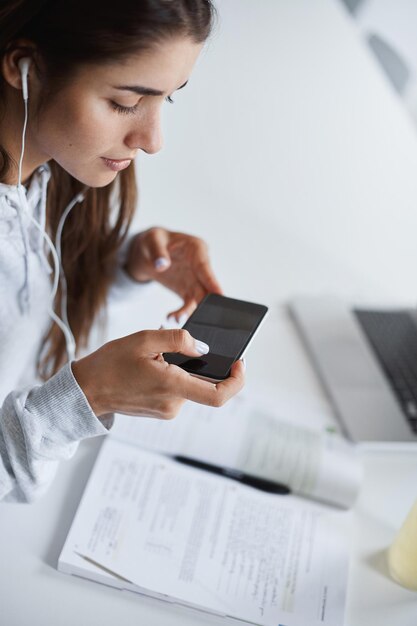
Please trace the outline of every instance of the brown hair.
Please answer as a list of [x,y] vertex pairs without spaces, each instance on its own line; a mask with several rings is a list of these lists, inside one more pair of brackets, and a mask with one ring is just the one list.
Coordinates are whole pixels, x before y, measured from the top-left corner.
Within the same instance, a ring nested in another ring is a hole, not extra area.
[[[0,56],[12,49],[17,38],[29,39],[37,48],[46,68],[44,79],[44,99],[58,91],[80,64],[113,61],[150,48],[156,42],[173,35],[187,36],[197,43],[204,41],[210,33],[214,10],[210,0],[98,0],[11,0],[0,6]],[[84,201],[73,210],[68,217],[62,237],[62,262],[67,282],[68,304],[68,319],[78,347],[86,344],[93,321],[105,304],[107,293],[115,272],[117,251],[125,238],[136,206],[137,192],[133,162],[127,169],[119,173],[117,179],[105,187],[88,189]],[[50,233],[54,237],[62,212],[74,195],[84,186],[55,162],[50,162],[52,174],[48,189],[47,222]],[[65,361],[65,341],[61,331],[54,322],[47,333],[38,365],[40,373],[45,377],[57,371]],[[4,181],[14,161],[0,144],[0,181]],[[117,213],[113,216],[110,201],[116,191]],[[4,80],[0,75],[0,114],[4,91]],[[55,301],[55,311],[60,314],[60,290]]]

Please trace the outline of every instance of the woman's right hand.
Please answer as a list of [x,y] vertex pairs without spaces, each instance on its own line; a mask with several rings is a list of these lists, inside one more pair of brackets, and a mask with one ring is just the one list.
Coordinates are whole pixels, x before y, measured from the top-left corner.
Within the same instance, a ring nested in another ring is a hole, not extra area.
[[191,357],[198,357],[202,355],[196,348],[195,341],[187,331],[182,329],[170,330],[150,330],[138,332],[128,336],[108,342],[96,351],[72,364],[73,373],[97,417],[115,412],[133,415],[151,416],[164,419],[171,419],[177,414],[185,400],[190,400],[203,404],[217,407],[221,406],[241,389],[244,383],[244,364],[238,360],[232,367],[230,376],[222,382],[214,383],[194,377],[176,365],[168,364],[163,358],[162,353],[169,352],[181,353]]

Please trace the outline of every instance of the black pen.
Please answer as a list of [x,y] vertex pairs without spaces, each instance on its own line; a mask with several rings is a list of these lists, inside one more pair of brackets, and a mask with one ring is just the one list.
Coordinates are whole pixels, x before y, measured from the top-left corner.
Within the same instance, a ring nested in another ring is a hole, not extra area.
[[180,455],[176,455],[171,458],[180,463],[216,474],[221,475],[265,492],[283,495],[287,495],[291,492],[290,488],[282,484],[247,474],[238,470],[231,468],[227,468],[214,465],[188,457]]

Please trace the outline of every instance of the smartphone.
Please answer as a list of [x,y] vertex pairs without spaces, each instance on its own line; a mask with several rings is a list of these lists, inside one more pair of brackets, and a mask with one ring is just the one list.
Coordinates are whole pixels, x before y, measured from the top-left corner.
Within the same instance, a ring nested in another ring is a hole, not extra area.
[[223,380],[229,376],[231,367],[236,360],[241,359],[268,312],[268,307],[255,303],[238,300],[215,294],[209,294],[201,302],[183,326],[195,338],[208,344],[210,348],[209,353],[198,358],[175,353],[164,353],[164,359],[169,363],[177,365],[193,375],[215,382]]

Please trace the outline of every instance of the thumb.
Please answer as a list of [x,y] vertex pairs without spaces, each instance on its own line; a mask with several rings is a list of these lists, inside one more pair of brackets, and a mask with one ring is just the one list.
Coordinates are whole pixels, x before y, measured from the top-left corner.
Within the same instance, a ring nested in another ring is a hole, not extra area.
[[145,331],[144,336],[145,339],[144,344],[145,351],[157,353],[172,352],[186,354],[184,355],[199,357],[209,352],[209,346],[205,343],[197,339],[193,338],[189,332],[183,329],[163,329],[155,331]]
[[168,248],[168,233],[163,229],[153,229],[153,236],[149,244],[148,254],[155,270],[159,272],[165,271],[171,264],[171,260]]

